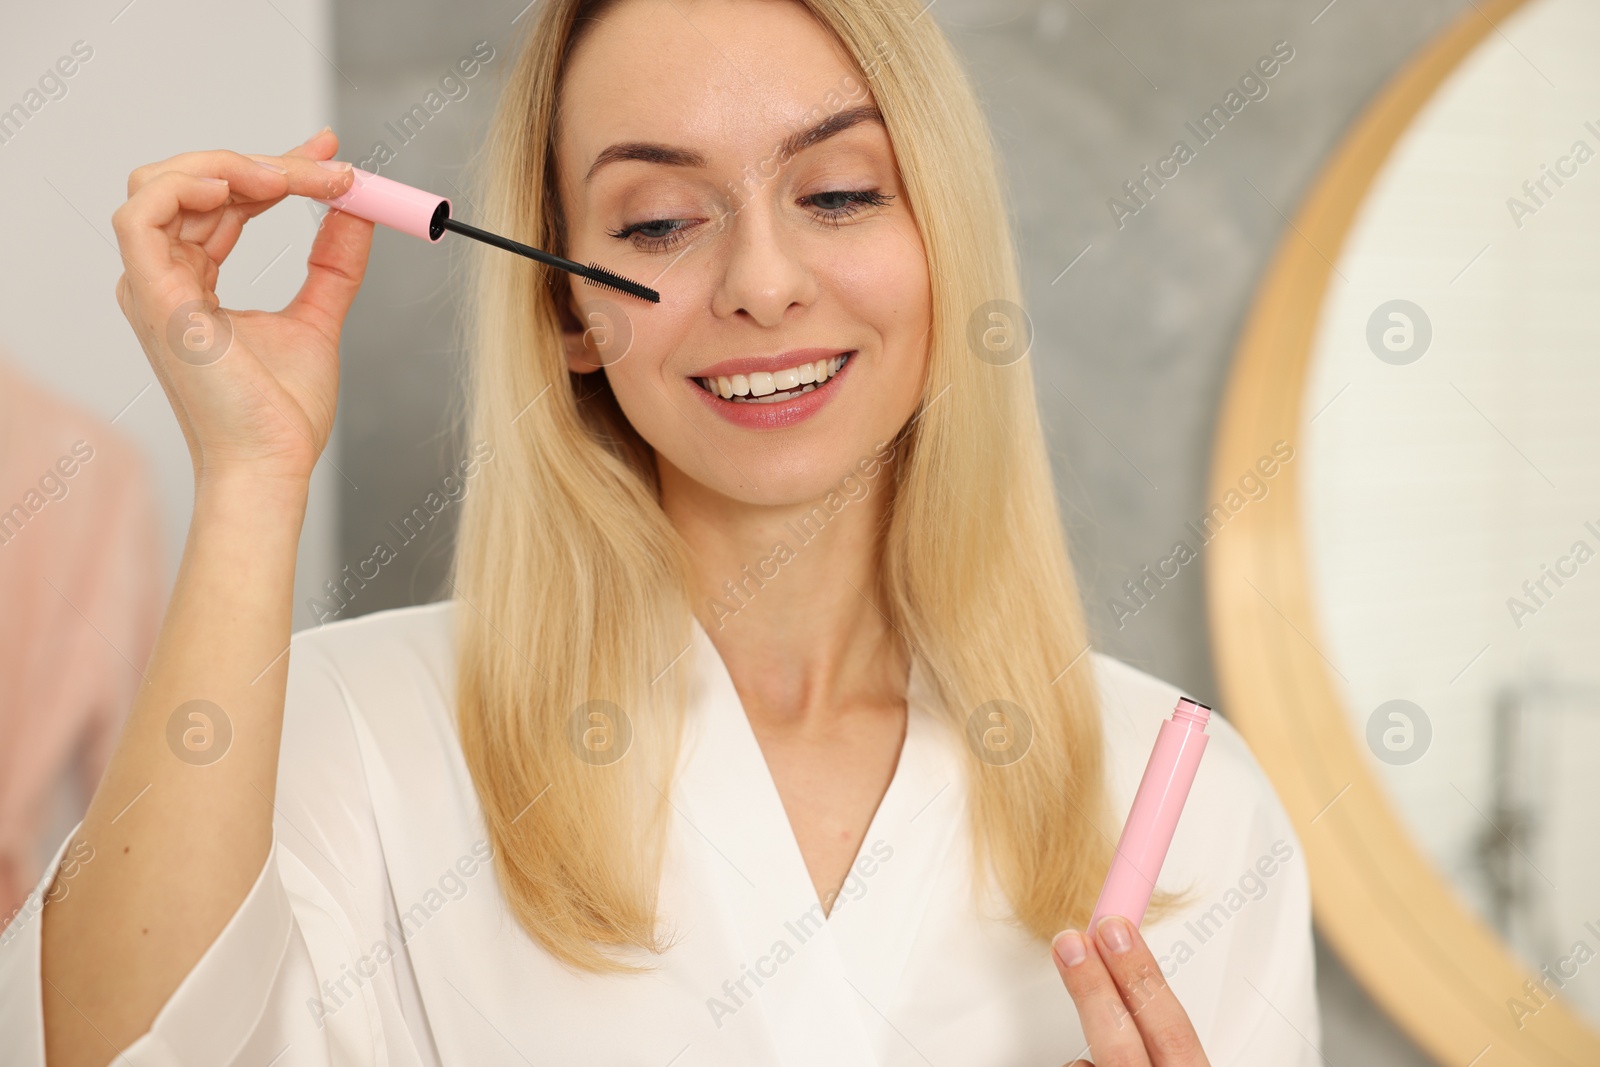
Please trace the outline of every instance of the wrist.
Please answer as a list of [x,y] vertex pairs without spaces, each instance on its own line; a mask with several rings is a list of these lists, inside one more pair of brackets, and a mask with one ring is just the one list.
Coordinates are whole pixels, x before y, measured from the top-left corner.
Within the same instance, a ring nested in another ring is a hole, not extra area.
[[257,517],[268,515],[292,521],[297,528],[304,517],[309,495],[309,477],[247,468],[203,469],[195,471],[195,517],[229,515]]

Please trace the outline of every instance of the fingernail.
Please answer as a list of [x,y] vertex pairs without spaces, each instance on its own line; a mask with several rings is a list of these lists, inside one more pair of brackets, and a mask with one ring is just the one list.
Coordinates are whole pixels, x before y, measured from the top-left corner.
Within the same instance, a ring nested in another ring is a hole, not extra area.
[[1075,930],[1069,929],[1057,935],[1054,944],[1054,949],[1066,967],[1070,967],[1082,962],[1086,957],[1086,947],[1082,936]]
[[1097,927],[1099,937],[1108,950],[1114,954],[1122,954],[1129,950],[1132,944],[1131,937],[1126,920],[1118,916],[1103,917]]
[[331,126],[326,125],[312,135],[312,139],[319,137],[323,134],[331,132]]
[[319,160],[318,165],[326,169],[341,172],[349,171],[352,167],[352,164],[346,161],[332,160]]
[[288,174],[287,168],[259,159],[253,159],[258,165],[275,172],[279,174]]
[[224,179],[213,177],[202,177],[202,180],[207,182],[226,186],[229,183]]

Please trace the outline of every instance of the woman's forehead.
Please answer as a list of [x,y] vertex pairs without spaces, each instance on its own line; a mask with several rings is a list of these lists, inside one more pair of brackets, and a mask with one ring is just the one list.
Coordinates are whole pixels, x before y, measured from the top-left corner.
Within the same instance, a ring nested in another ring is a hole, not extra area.
[[793,133],[842,110],[872,102],[869,86],[837,40],[798,4],[785,0],[674,0],[668,3],[626,0],[591,29],[570,60],[562,89],[561,153],[565,172],[583,179],[611,145],[655,142],[699,151],[712,164],[743,161],[770,151]]

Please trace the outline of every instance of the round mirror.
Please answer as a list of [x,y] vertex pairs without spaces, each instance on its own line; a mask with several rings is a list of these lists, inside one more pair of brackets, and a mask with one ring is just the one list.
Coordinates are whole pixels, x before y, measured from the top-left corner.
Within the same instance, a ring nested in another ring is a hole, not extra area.
[[1318,921],[1325,935],[1382,1005],[1442,1064],[1600,1064],[1600,582],[1600,318],[1593,314],[1600,270],[1600,8],[1581,0],[1475,4],[1406,68],[1361,117],[1313,187],[1266,274],[1242,339],[1219,429],[1212,486],[1229,487],[1277,442],[1290,487],[1231,518],[1208,562],[1209,599],[1225,699],[1295,815],[1312,867]]

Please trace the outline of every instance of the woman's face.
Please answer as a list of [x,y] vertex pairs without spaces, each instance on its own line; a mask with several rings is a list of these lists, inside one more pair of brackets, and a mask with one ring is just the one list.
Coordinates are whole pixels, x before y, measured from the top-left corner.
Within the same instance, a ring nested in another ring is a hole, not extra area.
[[[929,278],[923,246],[900,184],[894,154],[866,82],[836,41],[797,4],[763,0],[679,0],[664,4],[627,0],[607,13],[577,49],[565,78],[557,155],[570,259],[594,263],[661,292],[659,305],[571,280],[572,296],[588,330],[567,336],[571,369],[605,374],[629,422],[655,450],[666,486],[684,476],[728,498],[755,504],[792,504],[818,499],[906,424],[921,396],[931,318]],[[807,144],[786,148],[789,137],[827,123]]]

